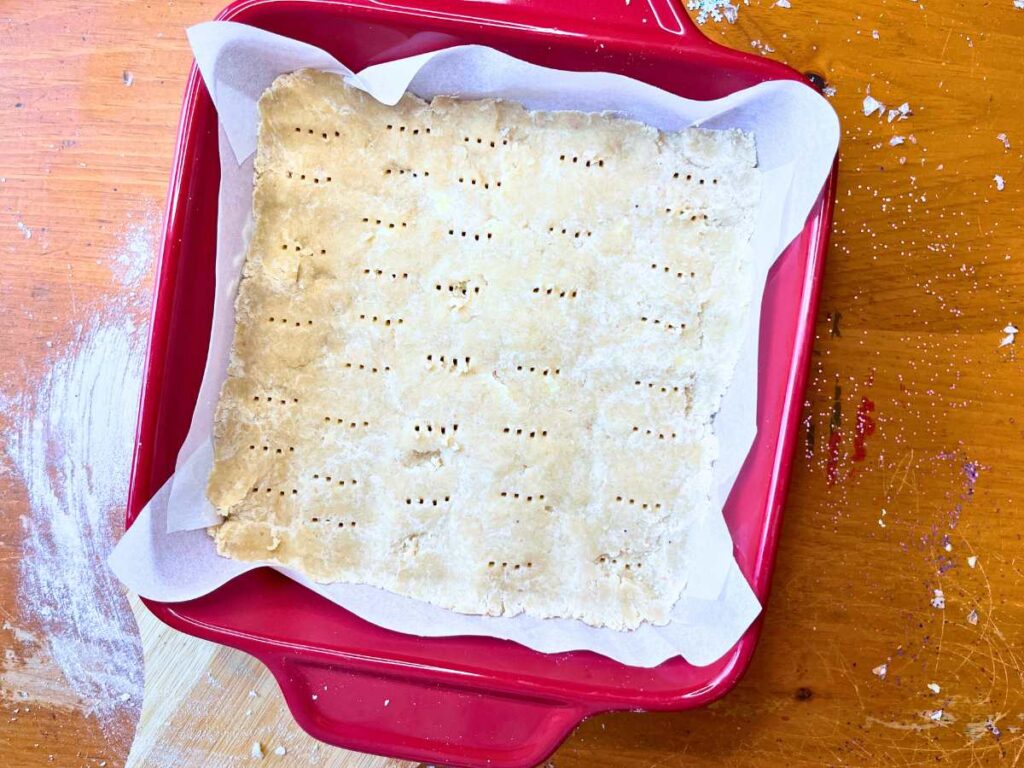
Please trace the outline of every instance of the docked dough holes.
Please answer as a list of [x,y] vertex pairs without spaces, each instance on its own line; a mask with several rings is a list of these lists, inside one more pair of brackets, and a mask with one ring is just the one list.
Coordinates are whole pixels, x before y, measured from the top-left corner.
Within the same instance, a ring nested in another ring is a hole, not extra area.
[[353,528],[357,527],[357,521],[353,520],[344,520],[329,516],[311,516],[307,519],[309,523],[327,526],[332,526],[338,528]]
[[663,505],[659,502],[652,502],[640,500],[632,497],[620,496],[613,497],[616,503],[631,506],[636,506],[642,509],[660,510]]
[[687,326],[686,323],[680,322],[671,322],[663,320],[660,318],[654,318],[647,316],[641,316],[640,320],[642,323],[651,325],[668,331],[685,330]]
[[531,569],[533,568],[533,561],[528,561],[521,563],[505,561],[499,561],[491,560],[487,562],[487,568],[509,569],[516,571],[520,570],[524,568]]
[[[293,133],[299,134],[305,136],[316,136],[323,140],[328,140],[332,138],[341,138],[344,132],[339,128],[324,129],[310,126],[300,126],[298,125],[294,127]],[[411,136],[424,135],[429,135],[432,130],[428,127],[423,128],[401,124],[388,123],[383,125],[384,130],[402,134],[407,133]]]
[[290,497],[298,495],[298,489],[294,488],[286,489],[282,488],[266,487],[254,486],[252,489],[252,493],[257,494],[276,495],[280,497]]
[[648,437],[656,438],[660,440],[675,440],[678,436],[677,432],[669,430],[661,430],[642,427],[634,425],[632,428],[632,433]]
[[[685,270],[674,269],[667,265],[653,262],[649,265],[651,269],[657,272],[668,275],[674,275],[676,278],[681,279],[685,278],[687,274]],[[692,278],[696,277],[696,273],[693,271],[689,271],[689,277]]]
[[510,142],[507,138],[500,138],[476,136],[471,136],[465,135],[463,138],[463,143],[466,144],[494,149],[501,147],[508,146]]
[[401,124],[388,123],[384,125],[386,131],[392,131],[399,134],[407,133],[411,136],[423,135],[427,135],[431,134],[431,127],[426,127],[420,128],[420,127]]
[[471,368],[472,356],[463,356],[428,353],[425,358],[427,368],[451,372],[461,373],[468,372]]
[[567,298],[572,299],[576,298],[578,294],[578,290],[574,288],[570,288],[549,285],[545,286],[535,286],[532,290],[532,294],[543,296],[549,296],[557,298]]
[[434,287],[436,292],[446,292],[450,294],[455,294],[463,296],[467,296],[479,294],[481,290],[481,286],[468,281],[455,281],[457,282],[436,283]]
[[[311,254],[316,252],[316,249],[304,247],[299,244],[292,244],[290,248],[301,255]],[[281,243],[281,251],[288,251],[290,247],[288,243]],[[326,249],[319,249],[319,255],[326,255],[327,253]]]
[[392,371],[389,365],[375,365],[364,363],[358,363],[347,361],[342,364],[342,368],[374,374],[385,373]]
[[643,563],[638,561],[632,562],[624,560],[620,560],[620,558],[602,554],[595,559],[595,562],[602,566],[606,566],[610,570],[617,566],[626,571],[642,568]]
[[347,486],[352,487],[358,485],[358,480],[354,478],[339,478],[329,474],[314,473],[311,478],[321,484],[334,485],[341,487]]
[[453,434],[457,432],[459,428],[459,423],[436,423],[428,421],[424,422],[417,422],[412,425],[412,432],[419,434],[437,434],[444,435]]
[[493,239],[493,233],[489,232],[476,232],[468,230],[463,230],[452,228],[448,228],[447,233],[450,237],[463,239],[468,241],[479,242]]
[[300,400],[296,397],[277,397],[270,395],[254,395],[252,399],[255,402],[265,403],[279,405],[299,404]]
[[492,182],[474,177],[459,176],[457,181],[461,184],[467,185],[471,187],[478,187],[484,190],[497,189],[502,187],[502,183],[499,179]]
[[248,445],[248,449],[255,453],[260,453],[278,455],[295,452],[295,446],[274,446],[263,444],[252,443]]
[[386,167],[383,171],[384,176],[407,176],[414,179],[425,178],[430,177],[430,172],[425,170],[414,170],[410,168],[400,167]]
[[583,229],[575,229],[571,227],[559,227],[555,225],[550,225],[547,230],[549,234],[559,234],[578,239],[582,237],[588,238],[593,236],[592,231]]
[[367,224],[384,229],[396,229],[405,228],[409,225],[404,221],[389,221],[374,217],[363,216],[361,220],[362,223]]
[[367,428],[371,425],[369,421],[363,420],[345,419],[344,417],[338,416],[325,415],[323,418],[323,422],[333,424],[339,426],[344,426],[352,429]]
[[314,184],[318,185],[322,183],[327,184],[333,182],[333,177],[329,175],[318,175],[311,172],[305,172],[286,170],[286,178]]
[[517,427],[507,426],[502,429],[502,433],[510,436],[532,438],[543,438],[548,436],[548,430],[539,428]]
[[409,280],[409,273],[392,269],[380,268],[373,268],[367,267],[362,269],[363,275],[382,278],[389,278],[392,280]]
[[644,381],[637,378],[634,382],[634,386],[644,388],[648,390],[668,395],[680,395],[689,396],[692,387],[687,386],[671,385],[660,383],[653,381]]
[[606,165],[604,159],[600,158],[588,158],[573,154],[562,154],[558,157],[560,162],[587,168],[602,168]]
[[665,214],[672,216],[685,217],[692,222],[705,221],[709,221],[709,214],[698,212],[688,207],[682,207],[678,208],[666,207],[664,210]]
[[499,495],[501,498],[505,498],[511,500],[520,500],[527,503],[540,502],[544,502],[546,498],[544,493],[534,494],[521,493],[517,491],[501,491]]
[[446,495],[440,498],[420,497],[407,497],[404,503],[408,506],[416,505],[423,506],[431,506],[436,507],[440,505],[449,503],[451,499],[450,495]]
[[374,314],[359,313],[357,319],[374,324],[379,324],[388,327],[395,325],[400,325],[404,324],[404,319],[400,317],[392,317]]
[[561,375],[561,369],[557,367],[545,367],[533,365],[527,365],[519,364],[514,367],[517,372],[522,372],[536,374],[543,376],[557,376]]

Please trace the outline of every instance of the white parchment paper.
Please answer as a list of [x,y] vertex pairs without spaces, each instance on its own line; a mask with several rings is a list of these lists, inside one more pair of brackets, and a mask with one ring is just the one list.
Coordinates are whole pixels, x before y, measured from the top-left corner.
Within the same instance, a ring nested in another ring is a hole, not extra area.
[[591,627],[574,620],[467,616],[365,585],[316,585],[290,569],[277,569],[367,620],[389,629],[424,636],[485,635],[510,639],[545,653],[588,649],[630,665],[648,667],[680,655],[694,665],[709,665],[731,648],[761,609],[734,559],[731,539],[720,511],[756,435],[757,371],[760,299],[769,267],[800,230],[828,174],[838,146],[839,124],[827,101],[807,87],[791,82],[768,82],[713,102],[690,101],[619,74],[562,72],[530,64],[482,46],[461,46],[370,67],[356,74],[321,49],[247,26],[226,22],[209,22],[189,29],[190,43],[219,115],[221,175],[214,312],[208,360],[190,430],[177,458],[176,471],[144,509],[112,554],[109,565],[126,585],[144,597],[167,602],[187,600],[207,593],[234,577],[257,566],[219,557],[204,527],[221,520],[204,493],[212,463],[212,426],[218,395],[226,374],[234,323],[234,299],[249,238],[259,97],[278,75],[306,67],[332,71],[386,104],[395,104],[407,89],[426,100],[440,94],[470,98],[495,97],[518,101],[529,109],[614,112],[670,132],[694,125],[712,128],[740,128],[754,134],[764,183],[751,247],[755,266],[755,296],[748,313],[745,338],[735,374],[714,424],[721,455],[714,468],[719,509],[693,530],[678,554],[692,564],[686,587],[667,624],[625,632]]

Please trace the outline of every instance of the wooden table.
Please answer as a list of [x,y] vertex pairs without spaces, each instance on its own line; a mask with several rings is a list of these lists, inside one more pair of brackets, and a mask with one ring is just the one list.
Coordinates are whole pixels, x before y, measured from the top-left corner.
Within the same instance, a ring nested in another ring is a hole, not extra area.
[[[763,637],[748,675],[728,697],[702,711],[666,714],[613,714],[585,722],[552,759],[556,766],[755,766],[1016,765],[1024,751],[1024,586],[1021,501],[1024,466],[1024,372],[1006,325],[1024,322],[1024,77],[1021,66],[1024,13],[1010,0],[970,3],[947,0],[792,0],[791,7],[751,0],[734,25],[708,22],[703,31],[730,46],[758,51],[825,77],[844,125],[839,199],[796,464]],[[119,518],[154,252],[183,84],[190,60],[182,29],[215,14],[217,3],[12,2],[0,8],[0,420],[5,446],[0,484],[0,753],[10,766],[224,766],[245,763],[256,740],[274,765],[382,766],[391,762],[315,745],[293,725],[268,674],[244,656],[167,631],[140,612],[141,644],[126,599],[100,574]],[[868,90],[889,108],[909,105],[907,119],[863,115]],[[100,407],[94,380],[117,391],[103,400],[130,404]],[[123,438],[117,451],[89,443],[96,434]],[[96,638],[96,621],[111,632]]]

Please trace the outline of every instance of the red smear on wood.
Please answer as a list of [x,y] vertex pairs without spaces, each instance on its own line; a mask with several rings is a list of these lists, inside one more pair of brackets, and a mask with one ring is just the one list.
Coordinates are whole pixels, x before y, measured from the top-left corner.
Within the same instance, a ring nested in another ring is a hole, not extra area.
[[826,476],[828,485],[834,485],[838,479],[839,450],[842,438],[842,432],[839,428],[830,432],[828,443],[828,452],[826,468]]
[[856,416],[854,440],[854,453],[852,457],[854,461],[863,461],[866,457],[866,438],[874,434],[876,423],[870,413],[875,410],[875,403],[866,397],[862,397],[857,409]]

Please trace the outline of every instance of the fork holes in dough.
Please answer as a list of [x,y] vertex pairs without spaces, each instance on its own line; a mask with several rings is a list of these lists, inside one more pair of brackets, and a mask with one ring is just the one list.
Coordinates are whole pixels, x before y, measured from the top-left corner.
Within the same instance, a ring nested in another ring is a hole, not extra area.
[[641,316],[640,319],[642,323],[654,325],[669,331],[682,330],[686,329],[686,323],[678,323],[664,322],[658,318],[651,318],[647,316]]
[[333,423],[337,425],[346,426],[351,429],[354,429],[360,427],[369,427],[369,422],[365,420],[353,420],[335,416],[325,415],[322,420],[326,423]]
[[632,432],[638,434],[642,434],[646,436],[662,440],[669,439],[676,439],[678,435],[676,432],[667,430],[663,431],[656,430],[649,428],[642,428],[636,425],[632,426]]
[[[674,275],[677,279],[683,279],[686,275],[686,273],[682,271],[675,271],[669,266],[656,263],[651,263],[650,266],[652,270],[661,272],[664,274]],[[695,273],[691,272],[690,277],[695,276]]]
[[519,492],[507,491],[500,491],[500,498],[507,498],[515,500],[521,500],[530,503],[542,501],[546,498],[544,494],[527,494]]
[[400,325],[404,323],[404,319],[400,318],[393,318],[376,315],[368,315],[364,313],[360,313],[357,318],[376,324],[382,324],[387,327],[394,325]]
[[562,288],[557,286],[536,286],[531,290],[534,294],[550,296],[560,298],[568,298],[572,299],[577,297],[578,293],[577,289]]
[[542,429],[523,427],[515,427],[507,426],[502,429],[503,434],[513,435],[519,437],[533,438],[540,437],[546,437],[548,433],[547,429]]
[[409,272],[403,272],[375,267],[377,268],[363,268],[363,275],[380,277],[384,278],[389,277],[393,280],[397,280],[400,279],[405,280],[409,279]]
[[370,364],[360,363],[355,363],[347,360],[343,365],[343,368],[367,372],[375,374],[385,372],[390,372],[390,366],[386,365],[379,365],[375,366]]
[[545,376],[556,376],[560,375],[560,368],[543,367],[539,366],[528,366],[520,364],[516,366],[516,372],[523,372],[536,373]]
[[459,237],[463,239],[471,240],[479,242],[483,239],[489,240],[493,238],[493,233],[475,233],[464,230],[448,229],[448,235],[454,237]]

